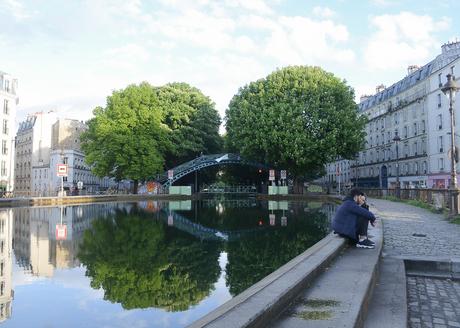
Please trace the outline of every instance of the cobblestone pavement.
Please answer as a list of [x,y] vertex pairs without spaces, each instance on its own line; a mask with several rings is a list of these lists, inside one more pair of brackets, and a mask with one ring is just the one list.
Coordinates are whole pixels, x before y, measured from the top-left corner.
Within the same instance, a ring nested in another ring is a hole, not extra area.
[[407,287],[409,326],[413,328],[423,328],[427,327],[434,328],[460,327],[460,282],[454,281],[447,279],[434,279],[422,277],[407,277]]
[[[387,257],[435,259],[439,261],[448,261],[452,259],[460,259],[460,225],[450,223],[441,215],[413,206],[401,203],[375,199],[370,199],[371,209],[384,222],[384,245],[382,256]],[[439,279],[420,277],[407,277],[408,324],[410,328],[427,327],[439,328],[460,327],[460,282],[447,279]]]
[[384,222],[384,256],[414,256],[450,258],[460,258],[460,225],[452,224],[447,221],[443,215],[435,214],[421,208],[400,203],[387,201],[378,199],[371,199],[369,204],[374,205],[374,210],[377,209],[376,213]]

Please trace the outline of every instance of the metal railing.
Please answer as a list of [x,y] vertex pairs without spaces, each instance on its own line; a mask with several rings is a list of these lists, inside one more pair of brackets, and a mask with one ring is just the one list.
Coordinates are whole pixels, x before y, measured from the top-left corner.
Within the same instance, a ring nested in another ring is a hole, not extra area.
[[[400,189],[400,199],[405,200],[416,200],[431,205],[435,208],[439,209],[444,208],[449,208],[449,189],[427,189],[423,188],[419,189],[411,188],[409,189]],[[358,188],[362,191],[369,197],[397,197],[396,189],[363,188]]]

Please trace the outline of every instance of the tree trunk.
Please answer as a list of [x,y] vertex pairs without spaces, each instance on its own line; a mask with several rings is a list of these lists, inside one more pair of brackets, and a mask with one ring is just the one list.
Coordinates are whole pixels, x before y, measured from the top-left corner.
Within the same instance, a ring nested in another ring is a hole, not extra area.
[[135,179],[134,181],[133,179],[133,194],[137,194],[138,192],[138,188],[139,180]]

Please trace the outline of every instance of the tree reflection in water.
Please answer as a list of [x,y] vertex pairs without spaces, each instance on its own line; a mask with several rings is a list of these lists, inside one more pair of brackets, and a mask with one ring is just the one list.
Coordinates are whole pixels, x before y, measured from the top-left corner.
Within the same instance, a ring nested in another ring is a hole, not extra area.
[[252,235],[246,235],[237,241],[227,243],[228,260],[226,268],[226,284],[231,294],[235,296],[242,292],[304,251],[324,237],[329,229],[328,221],[324,213],[317,210],[308,212],[308,217],[297,215],[290,216],[288,225],[285,227],[281,227],[268,230],[264,230]]
[[[92,229],[85,231],[79,255],[80,260],[86,267],[86,275],[90,277],[92,287],[96,289],[104,288],[104,299],[121,304],[126,309],[156,307],[171,311],[184,311],[197,304],[211,293],[220,275],[219,256],[222,251],[227,252],[226,277],[226,284],[231,294],[235,296],[280,267],[324,237],[329,229],[329,223],[325,214],[318,209],[309,209],[307,214],[303,211],[305,204],[290,205],[287,227],[281,225],[281,216],[285,214],[279,210],[271,211],[265,207],[250,208],[243,214],[232,209],[216,215],[216,210],[200,208],[199,214],[195,211],[182,211],[181,215],[205,227],[236,234],[237,238],[231,238],[227,241],[204,241],[174,227],[169,227],[162,220],[156,219],[150,214],[136,208],[118,211],[114,216],[93,221]],[[268,219],[269,213],[276,214],[276,224],[271,226]]]
[[126,309],[157,307],[170,311],[183,311],[203,300],[212,291],[220,273],[218,261],[221,245],[215,242],[201,241],[178,230],[167,226],[141,211],[134,209],[128,213],[124,211],[118,211],[112,218],[103,218],[93,221],[92,229],[85,231],[79,254],[80,261],[86,266],[86,275],[91,278],[91,286],[96,289],[104,288],[104,299],[119,303]]

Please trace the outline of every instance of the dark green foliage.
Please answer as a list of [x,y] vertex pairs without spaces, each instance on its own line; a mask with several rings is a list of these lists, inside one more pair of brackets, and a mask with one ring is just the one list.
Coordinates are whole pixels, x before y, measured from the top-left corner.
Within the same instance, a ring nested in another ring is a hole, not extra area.
[[275,168],[285,169],[297,176],[308,175],[313,176],[321,171],[325,163],[335,160],[337,156],[352,158],[364,145],[364,127],[366,119],[358,116],[353,90],[332,74],[324,71],[318,67],[292,66],[274,72],[263,79],[253,82],[239,90],[230,103],[226,113],[226,147],[230,150],[238,150],[243,156],[260,162],[273,164]]
[[196,304],[206,297],[212,291],[220,273],[220,268],[218,264],[219,250],[219,244],[198,241],[194,238],[172,228],[166,227],[162,222],[136,211],[131,213],[119,212],[114,217],[95,220],[91,229],[85,232],[79,254],[79,259],[86,267],[86,275],[91,278],[91,286],[96,289],[104,288],[104,299],[121,304],[126,309],[157,307],[170,311],[183,311]]

